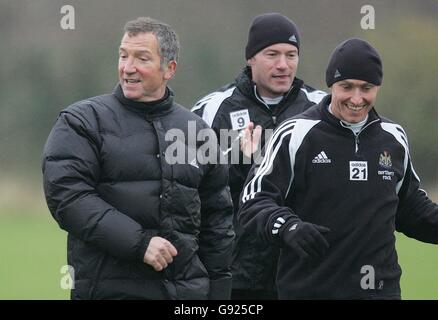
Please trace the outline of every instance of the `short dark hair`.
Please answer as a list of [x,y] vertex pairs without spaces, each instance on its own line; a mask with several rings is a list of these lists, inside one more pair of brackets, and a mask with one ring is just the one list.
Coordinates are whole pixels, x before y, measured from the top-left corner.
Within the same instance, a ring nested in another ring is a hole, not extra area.
[[174,30],[167,24],[152,18],[148,17],[138,17],[137,19],[129,21],[125,24],[124,28],[124,32],[130,36],[134,36],[140,33],[152,33],[156,36],[158,43],[158,48],[161,59],[161,64],[166,64],[173,60],[178,61],[179,55],[180,45],[178,37]]

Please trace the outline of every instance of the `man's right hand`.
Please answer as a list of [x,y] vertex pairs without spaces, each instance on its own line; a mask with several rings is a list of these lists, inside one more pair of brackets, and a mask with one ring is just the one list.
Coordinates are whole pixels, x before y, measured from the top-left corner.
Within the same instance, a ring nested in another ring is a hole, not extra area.
[[310,257],[315,258],[320,258],[325,255],[329,248],[329,244],[324,235],[331,231],[328,228],[318,225],[306,222],[299,219],[292,219],[283,225],[282,238],[284,243],[295,251],[300,257],[305,259]]
[[175,247],[167,240],[161,237],[155,236],[157,237],[152,237],[146,250],[144,257],[144,263],[151,265],[156,271],[161,271],[167,267],[173,261],[173,257],[177,255],[177,251]]

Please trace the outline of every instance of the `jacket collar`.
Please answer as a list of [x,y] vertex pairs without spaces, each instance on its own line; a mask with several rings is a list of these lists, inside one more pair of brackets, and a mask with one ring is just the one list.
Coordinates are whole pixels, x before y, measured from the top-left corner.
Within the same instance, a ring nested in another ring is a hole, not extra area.
[[[256,97],[254,88],[256,84],[252,80],[252,74],[251,67],[245,66],[235,79],[235,84],[238,89],[246,96],[257,102],[261,103],[259,99]],[[289,101],[295,99],[299,91],[303,85],[303,81],[295,76],[291,89],[285,94],[283,98],[279,104],[281,105],[285,103],[285,101]]]
[[[322,100],[319,104],[318,107],[322,115],[322,119],[327,122],[331,124],[339,127],[344,128],[341,124],[341,120],[339,119],[329,112],[328,107],[330,104],[332,95],[328,93]],[[373,107],[369,112],[368,115],[368,119],[364,126],[365,126],[371,122],[381,122],[381,118]]]
[[173,93],[169,87],[166,87],[166,91],[164,97],[158,100],[149,102],[139,102],[129,99],[124,96],[123,91],[119,83],[115,88],[113,93],[117,99],[123,106],[132,111],[145,114],[149,116],[158,116],[163,115],[171,111],[173,104]]

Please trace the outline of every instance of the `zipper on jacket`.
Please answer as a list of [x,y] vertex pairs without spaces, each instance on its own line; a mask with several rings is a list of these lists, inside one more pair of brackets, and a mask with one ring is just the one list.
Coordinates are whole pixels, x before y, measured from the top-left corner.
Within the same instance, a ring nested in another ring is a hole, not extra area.
[[268,106],[264,100],[259,97],[256,89],[256,87],[254,84],[254,94],[258,101],[262,103],[271,114],[272,112],[272,111],[269,106]]
[[[375,119],[367,124],[363,127],[362,127],[360,131],[356,134],[353,132],[352,132],[355,137],[355,154],[357,154],[359,150],[360,141],[359,136],[364,130],[372,124],[380,121],[380,119]],[[345,126],[341,120],[340,122],[341,126],[345,128],[350,130],[351,132],[351,129]]]
[[[270,115],[274,126],[278,125],[277,124],[277,116],[273,114],[273,112],[269,106],[268,106],[264,100],[259,97],[256,88],[256,86],[254,86],[254,94],[258,101],[263,104],[266,108],[266,110],[269,114]],[[288,93],[289,95],[289,92]]]
[[355,134],[355,154],[357,154],[359,147],[359,141],[360,143],[359,138],[359,136],[360,132],[357,134]]
[[263,104],[266,108],[265,111],[268,113],[272,120],[274,127],[277,125],[277,116],[273,114],[273,112],[269,106],[268,106],[264,100],[259,97],[257,93],[256,86],[254,86],[254,95],[259,102]]

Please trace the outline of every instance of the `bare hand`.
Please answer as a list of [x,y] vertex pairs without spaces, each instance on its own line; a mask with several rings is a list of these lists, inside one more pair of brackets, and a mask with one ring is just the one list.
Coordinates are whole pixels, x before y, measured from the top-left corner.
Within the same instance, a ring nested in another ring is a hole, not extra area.
[[251,121],[246,129],[244,129],[244,133],[240,141],[240,144],[241,150],[246,157],[251,158],[251,155],[255,153],[258,150],[262,131],[262,127],[259,125],[257,125],[254,130],[254,123],[252,122]]
[[161,237],[155,236],[157,237],[152,237],[146,250],[144,257],[144,263],[151,265],[156,271],[161,271],[167,267],[173,261],[173,257],[177,255],[177,251],[175,247],[167,240]]

